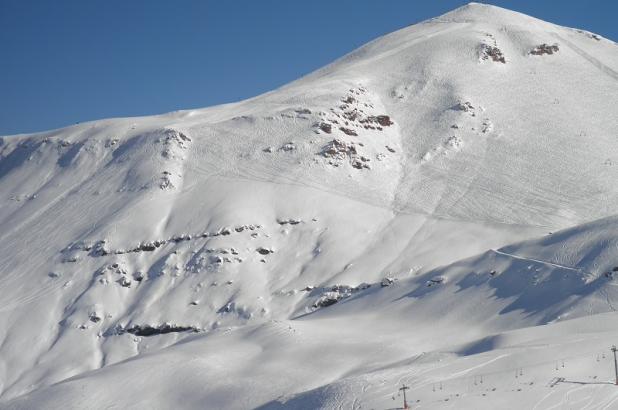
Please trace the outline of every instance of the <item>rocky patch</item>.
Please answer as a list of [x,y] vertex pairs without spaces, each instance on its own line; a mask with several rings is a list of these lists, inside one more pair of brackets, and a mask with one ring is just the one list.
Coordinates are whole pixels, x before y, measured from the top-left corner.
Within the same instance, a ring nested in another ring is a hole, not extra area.
[[426,284],[427,287],[430,287],[442,284],[446,282],[446,280],[444,277],[438,276],[427,281]]
[[383,114],[375,114],[369,112],[374,110],[374,104],[366,97],[367,90],[362,86],[348,90],[350,91],[341,100],[341,104],[337,107],[331,107],[328,114],[324,113],[319,113],[323,120],[315,124],[316,131],[330,134],[335,127],[343,133],[349,136],[359,136],[361,130],[383,131],[384,127],[388,127],[394,124],[390,116]]
[[199,273],[205,270],[209,272],[217,271],[224,263],[242,263],[243,259],[239,256],[239,252],[233,247],[228,249],[224,248],[212,249],[214,248],[204,248],[199,252],[192,256],[186,265],[186,270],[195,273]]
[[144,242],[134,247],[127,249],[118,249],[112,250],[108,248],[106,240],[100,240],[92,244],[81,242],[71,244],[60,252],[65,254],[77,251],[81,251],[88,252],[89,256],[94,257],[98,257],[110,255],[119,255],[131,253],[147,252],[151,252],[156,250],[162,246],[171,243],[177,243],[205,238],[230,235],[233,233],[240,233],[244,231],[253,231],[261,229],[261,225],[252,225],[242,225],[231,228],[227,227],[221,228],[215,232],[205,232],[193,235],[187,234],[176,235],[166,239],[161,239],[149,242]]
[[[107,285],[113,282],[124,288],[129,288],[133,285],[136,274],[130,276],[128,272],[120,263],[113,263],[113,264],[105,266],[101,268],[95,272],[95,277],[98,277],[97,281],[103,285]],[[142,280],[136,281],[137,285]]]
[[339,131],[340,130],[345,134],[351,136],[358,136],[357,132],[354,130],[349,128],[343,127],[339,127]]
[[159,132],[161,136],[157,140],[157,142],[163,144],[164,148],[161,155],[165,158],[170,159],[178,156],[177,149],[187,149],[191,139],[183,133],[179,131],[172,129],[164,129]]
[[486,33],[487,42],[481,43],[480,47],[479,60],[483,61],[492,60],[490,61],[506,64],[506,59],[502,52],[498,47],[495,37],[491,33]]
[[458,111],[462,111],[468,113],[470,116],[475,117],[476,115],[476,108],[468,101],[462,101],[464,102],[459,102],[454,106],[451,108]]
[[318,128],[322,131],[328,134],[331,134],[332,132],[332,125],[329,123],[325,122],[321,122],[318,124]]
[[160,189],[165,190],[172,190],[176,187],[172,181],[172,173],[168,171],[162,171],[161,181],[159,185]]
[[534,55],[551,55],[559,51],[559,45],[557,44],[549,45],[544,43],[537,46],[530,51],[529,54]]
[[342,140],[334,139],[321,149],[320,155],[328,159],[329,164],[336,167],[340,166],[344,161],[348,161],[352,166],[353,168],[360,169],[370,169],[368,162],[370,162],[369,158],[359,153],[356,143],[348,143]]
[[294,142],[289,142],[284,144],[278,149],[281,151],[288,152],[295,151],[297,148]]
[[490,59],[494,61],[495,62],[499,62],[505,64],[506,64],[506,61],[504,56],[499,48],[491,46],[484,46],[483,49],[481,58],[484,60]]
[[118,327],[115,333],[117,335],[121,335],[125,333],[129,333],[138,336],[142,336],[146,337],[170,333],[193,332],[199,332],[202,330],[193,326],[183,326],[166,323],[165,324],[152,326],[153,325],[134,325],[128,328]]
[[277,219],[277,223],[280,225],[296,225],[301,223],[303,221],[300,219],[293,219],[289,218],[291,219]]
[[340,301],[340,300],[348,298],[354,294],[360,291],[367,289],[372,285],[364,283],[360,285],[355,287],[344,285],[335,285],[329,288],[322,288],[323,294],[313,303],[312,307],[316,309],[330,306]]

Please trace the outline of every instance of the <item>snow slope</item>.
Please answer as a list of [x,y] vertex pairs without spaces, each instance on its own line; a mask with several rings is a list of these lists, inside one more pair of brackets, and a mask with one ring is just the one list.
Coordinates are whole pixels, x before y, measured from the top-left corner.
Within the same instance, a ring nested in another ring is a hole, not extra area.
[[34,135],[7,136],[0,139],[0,324],[0,408],[393,408],[401,403],[391,397],[405,381],[418,408],[618,408],[616,391],[609,386],[612,364],[601,358],[616,337],[614,267],[618,272],[618,86],[617,44],[592,33],[561,27],[497,7],[472,3],[444,15],[381,37],[322,69],[270,93],[234,104],[149,117],[101,120]]

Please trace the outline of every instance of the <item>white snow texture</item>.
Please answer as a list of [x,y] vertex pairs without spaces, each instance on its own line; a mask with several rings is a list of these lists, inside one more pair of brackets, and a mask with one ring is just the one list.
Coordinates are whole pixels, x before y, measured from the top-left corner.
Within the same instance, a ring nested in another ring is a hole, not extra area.
[[498,7],[472,3],[444,15],[383,36],[319,70],[275,91],[233,104],[147,117],[100,120],[42,133],[0,137],[0,409],[382,409],[403,407],[400,387],[405,383],[408,405],[416,409],[618,409],[611,345],[618,341],[618,172],[618,44],[586,31],[562,27]]

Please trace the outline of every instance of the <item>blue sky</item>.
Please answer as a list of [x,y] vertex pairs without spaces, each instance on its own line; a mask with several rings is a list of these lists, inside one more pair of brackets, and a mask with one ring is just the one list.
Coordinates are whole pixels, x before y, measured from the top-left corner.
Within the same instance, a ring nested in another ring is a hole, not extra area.
[[[100,118],[153,114],[182,109],[202,107],[244,99],[275,88],[318,68],[376,37],[445,12],[468,2],[451,0],[399,0],[377,1],[351,0],[244,0],[161,1],[155,0],[0,0],[0,135],[39,131]],[[489,2],[559,24],[589,30],[618,41],[618,2],[611,0],[552,1],[534,0],[502,1]]]

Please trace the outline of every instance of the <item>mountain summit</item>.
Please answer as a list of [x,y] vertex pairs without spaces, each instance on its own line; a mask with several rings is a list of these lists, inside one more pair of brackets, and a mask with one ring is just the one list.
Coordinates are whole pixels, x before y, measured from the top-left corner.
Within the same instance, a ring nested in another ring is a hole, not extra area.
[[[495,6],[471,3],[446,14],[378,38],[325,67],[272,92],[233,104],[147,117],[95,121],[48,132],[0,138],[0,370],[0,404],[9,409],[55,408],[384,408],[395,405],[391,397],[403,382],[412,386],[411,395],[430,408],[509,408],[514,401],[526,408],[552,408],[576,395],[564,380],[605,380],[600,356],[617,332],[604,324],[615,319],[618,215],[618,49],[615,43],[596,34],[555,25]],[[576,388],[589,393],[590,402],[611,406],[616,393],[600,383]]]

